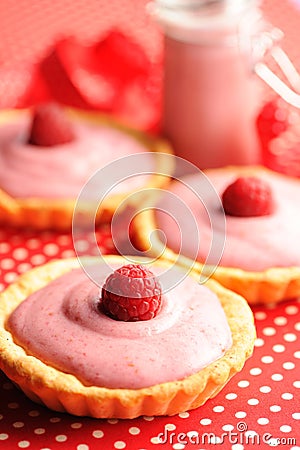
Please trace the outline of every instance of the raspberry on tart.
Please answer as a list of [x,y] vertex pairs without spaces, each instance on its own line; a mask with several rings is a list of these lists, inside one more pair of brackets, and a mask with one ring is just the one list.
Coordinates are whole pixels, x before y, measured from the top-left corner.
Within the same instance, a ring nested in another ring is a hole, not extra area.
[[99,307],[108,315],[116,320],[127,321],[136,321],[149,320],[155,317],[160,310],[161,302],[161,286],[156,276],[146,266],[131,264],[127,264],[116,270],[107,278],[103,287]]
[[28,143],[34,145],[44,147],[50,147],[72,142],[75,138],[74,126],[58,103],[47,103],[38,105],[34,110]]
[[242,176],[237,178],[234,182],[227,186],[222,195],[222,201],[224,210],[227,215],[242,217],[249,217],[270,215],[274,208],[274,202],[270,185],[261,178],[253,176]]
[[[255,329],[253,315],[245,300],[211,280],[204,285],[199,284],[198,275],[193,271],[179,283],[165,293],[159,315],[148,321],[128,322],[113,320],[98,310],[99,287],[85,274],[76,258],[51,262],[22,275],[20,279],[0,295],[0,369],[33,400],[44,404],[51,409],[81,416],[91,416],[97,418],[132,418],[144,415],[170,415],[196,408],[218,393],[235,374],[241,370],[246,359],[252,354],[255,337]],[[108,267],[96,258],[90,261],[101,286],[106,282]],[[107,263],[116,271],[127,263],[126,259],[120,256],[105,256]],[[155,260],[151,265],[151,271],[158,277],[171,267],[163,261]]]

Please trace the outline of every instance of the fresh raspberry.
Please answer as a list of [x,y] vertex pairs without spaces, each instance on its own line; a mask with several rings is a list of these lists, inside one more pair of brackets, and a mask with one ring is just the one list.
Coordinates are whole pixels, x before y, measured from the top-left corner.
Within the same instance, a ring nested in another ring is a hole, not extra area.
[[118,269],[108,276],[102,288],[101,301],[98,307],[106,314],[114,319],[122,321],[133,321],[148,320],[154,318],[160,310],[161,302],[161,286],[158,280],[150,270],[141,265],[128,264]]
[[231,216],[244,217],[262,216],[271,214],[273,210],[273,201],[271,188],[266,182],[259,178],[252,176],[246,177],[239,177],[224,190],[222,197],[223,207],[226,214]]
[[265,165],[273,170],[293,176],[300,177],[300,117],[299,110],[289,105],[278,97],[264,106],[257,118],[257,128],[261,144],[262,156],[262,160]]
[[33,145],[40,146],[53,146],[70,142],[74,140],[75,136],[72,125],[62,108],[57,103],[45,103],[37,106],[34,111],[28,143]]
[[278,99],[274,99],[265,104],[261,110],[257,118],[257,128],[262,144],[265,145],[269,143],[273,139],[277,137],[282,133],[287,130],[288,126],[289,113],[283,101],[279,97]]

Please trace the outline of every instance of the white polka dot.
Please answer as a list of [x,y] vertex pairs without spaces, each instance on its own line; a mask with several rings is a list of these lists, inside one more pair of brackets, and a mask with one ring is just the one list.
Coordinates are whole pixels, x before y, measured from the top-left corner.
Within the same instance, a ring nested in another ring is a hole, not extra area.
[[147,421],[153,421],[154,419],[154,417],[152,416],[143,416],[143,419]]
[[61,421],[61,418],[57,417],[52,417],[51,419],[50,417],[50,422],[53,423],[57,423]]
[[277,412],[281,411],[281,407],[278,405],[274,405],[270,406],[270,411],[273,412]]
[[250,369],[250,374],[256,376],[261,374],[262,373],[262,369],[260,368],[255,367],[255,368]]
[[56,238],[58,244],[63,245],[69,245],[72,241],[70,237],[71,236],[65,235],[61,235],[57,236],[57,240]]
[[259,391],[263,393],[267,393],[271,392],[271,387],[269,386],[261,386],[259,389]]
[[225,431],[232,431],[234,428],[234,426],[230,424],[224,424],[226,425],[222,426],[222,429]]
[[262,320],[266,319],[267,315],[265,312],[261,311],[257,311],[256,313],[255,311],[255,315],[254,313],[256,319],[258,320]]
[[283,335],[283,339],[287,342],[295,342],[297,340],[297,336],[293,333],[287,333]]
[[293,419],[298,420],[300,420],[300,412],[298,413],[293,413],[292,415]]
[[67,436],[65,435],[57,435],[55,438],[56,441],[59,442],[65,442],[67,440]]
[[123,441],[116,441],[114,444],[114,448],[119,449],[124,449],[126,447],[126,443]]
[[266,364],[269,364],[273,362],[274,360],[275,359],[271,356],[267,355],[265,357],[264,355],[261,359],[261,363],[262,362]]
[[199,435],[200,434],[196,431],[194,430],[190,430],[192,431],[187,432],[187,436],[191,439],[192,438],[194,438],[194,441]]
[[59,250],[57,244],[51,243],[44,245],[44,253],[48,256],[53,256],[57,254]]
[[36,410],[33,410],[29,411],[28,415],[31,417],[38,417],[40,414],[40,412]]
[[216,405],[213,409],[214,412],[219,412],[217,413],[223,412],[225,408],[223,406],[219,405],[217,407]]
[[254,406],[258,404],[259,404],[259,400],[255,398],[250,398],[252,399],[248,399],[247,403],[252,406]]
[[1,268],[5,270],[9,270],[13,268],[15,264],[14,260],[10,258],[6,258],[2,260],[0,266],[1,264]]
[[28,256],[28,250],[24,248],[18,248],[13,251],[12,255],[15,260],[19,260],[19,261],[27,258]]
[[289,400],[293,399],[293,394],[289,393],[283,393],[281,396],[281,398],[285,400]]
[[200,424],[203,425],[210,425],[212,422],[212,420],[208,418],[204,418],[200,420]]
[[247,413],[243,411],[239,411],[235,413],[235,417],[238,418],[245,418],[247,415]]
[[295,330],[300,331],[300,322],[297,322],[297,324],[296,322],[294,326]]
[[231,400],[233,400],[237,398],[237,394],[235,393],[229,393],[225,395],[226,399]]
[[77,446],[77,450],[89,450],[89,446],[86,444],[80,444]]
[[34,431],[35,434],[40,435],[44,434],[46,431],[44,428],[36,428]]
[[262,347],[264,344],[264,340],[260,338],[257,338],[255,341],[254,345],[256,346],[254,347]]
[[92,437],[98,438],[102,438],[104,435],[103,431],[101,430],[94,430],[92,434],[94,436]]
[[23,440],[24,441],[19,441],[18,443],[18,447],[21,448],[28,448],[30,446],[30,442],[29,441]]
[[285,346],[284,346],[280,344],[277,344],[272,347],[272,348],[274,352],[279,353],[283,353],[285,350]]
[[17,269],[19,273],[24,273],[28,271],[32,268],[32,265],[28,263],[20,263],[22,264],[18,264]]
[[181,412],[183,413],[179,413],[178,416],[181,418],[187,418],[191,415],[187,412]]
[[17,277],[17,274],[14,272],[7,272],[3,277],[3,278],[6,283],[10,283],[14,282]]
[[140,433],[140,429],[137,427],[130,427],[128,431],[129,431],[130,434],[134,435],[138,435]]
[[108,419],[107,421],[108,423],[113,425],[118,423],[119,421],[120,420],[113,418],[115,419]]
[[294,351],[294,356],[296,359],[300,359],[300,351],[296,351],[295,353]]
[[272,380],[275,381],[282,381],[283,379],[283,375],[276,373],[275,375],[274,373],[271,377]]
[[0,433],[0,441],[3,440],[4,440],[8,439],[9,435],[5,433]]
[[4,416],[1,414],[0,415],[0,420],[2,420]]
[[[67,250],[65,250],[62,252],[61,253],[62,258],[71,258],[75,256],[75,252],[73,250],[69,249]],[[98,252],[97,251],[96,256],[98,256]]]
[[241,444],[233,444],[231,447],[232,450],[244,450],[244,446]]
[[283,316],[278,316],[274,318],[274,323],[278,326],[283,326],[287,324],[287,318]]
[[24,422],[23,422],[17,421],[19,422],[14,422],[13,425],[14,428],[22,428],[24,426]]
[[284,433],[289,433],[292,429],[292,427],[288,425],[283,425],[280,427],[280,431]]
[[89,247],[90,245],[88,241],[82,240],[76,240],[76,249],[78,252],[82,252],[86,251]]
[[80,429],[82,427],[82,423],[78,422],[73,423],[71,424],[71,428],[76,429]]
[[176,429],[176,425],[171,423],[169,423],[165,425],[165,429],[171,431],[175,430]]
[[290,315],[294,315],[298,313],[298,307],[294,305],[290,305],[285,308],[285,310],[286,314]]
[[265,336],[272,336],[276,334],[276,329],[272,327],[267,327],[263,329],[262,332]]
[[161,438],[160,438],[156,436],[154,438],[153,436],[150,440],[151,443],[154,444],[161,444],[162,442]]
[[8,243],[4,242],[2,243],[0,243],[0,253],[5,254],[5,253],[9,253],[10,249],[10,245]]
[[28,239],[26,243],[26,247],[30,249],[35,249],[39,247],[40,245],[40,241],[34,238],[30,239]]
[[261,425],[265,425],[269,423],[269,419],[265,418],[261,417],[263,418],[258,418],[257,421],[258,424]]
[[19,404],[15,402],[10,402],[12,403],[8,403],[8,408],[11,409],[17,409],[19,408]]
[[183,450],[185,447],[185,445],[180,443],[177,443],[175,444],[171,447],[175,450]]
[[248,380],[242,380],[238,382],[238,386],[242,388],[245,388],[249,386],[250,384]]
[[285,370],[291,370],[295,368],[295,364],[292,362],[284,362],[286,363],[282,363],[284,364],[282,365]]
[[40,265],[45,263],[46,259],[45,255],[41,254],[37,254],[33,255],[30,259],[31,263],[34,265]]
[[300,381],[296,380],[298,381],[293,382],[293,386],[296,388],[300,388]]

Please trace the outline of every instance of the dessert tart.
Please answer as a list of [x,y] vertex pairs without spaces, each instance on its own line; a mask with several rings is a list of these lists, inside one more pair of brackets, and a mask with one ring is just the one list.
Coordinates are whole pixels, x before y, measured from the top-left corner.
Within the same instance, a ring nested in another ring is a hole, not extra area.
[[96,285],[83,270],[76,259],[55,261],[34,269],[23,275],[0,295],[0,368],[31,399],[57,411],[65,411],[75,415],[102,418],[132,418],[142,415],[173,415],[182,411],[196,408],[218,393],[234,374],[241,370],[247,358],[252,354],[255,336],[255,330],[252,313],[246,301],[241,297],[224,288],[212,279],[205,286],[199,284],[197,273],[192,273],[171,289],[164,291],[161,275],[171,266],[167,263],[158,260],[148,266],[148,260],[141,258],[137,264],[127,264],[128,260],[120,256],[109,256],[102,260],[90,258],[89,265],[98,276]]
[[71,228],[73,211],[77,197],[85,184],[94,173],[118,158],[141,153],[145,154],[145,164],[153,174],[129,179],[104,198],[98,211],[96,222],[105,222],[110,220],[116,208],[125,197],[133,191],[145,187],[160,187],[166,184],[168,177],[159,175],[164,164],[162,154],[171,152],[169,145],[164,141],[119,124],[109,117],[94,113],[89,113],[63,109],[58,104],[40,104],[35,110],[13,111],[3,111],[0,115],[0,224],[39,229],[51,228],[64,230]]
[[[212,201],[205,206],[214,213],[212,219],[218,231],[225,212],[226,226],[226,236],[224,250],[219,263],[210,259],[210,265],[217,264],[212,276],[224,286],[240,294],[252,304],[259,303],[271,303],[300,296],[300,247],[299,240],[300,218],[298,209],[300,190],[300,183],[298,179],[279,174],[259,166],[250,167],[230,167],[206,170],[204,173],[222,199],[222,204],[215,207]],[[193,261],[190,260],[196,244],[191,239],[184,252],[183,264],[189,264],[201,274],[211,271],[211,266],[205,264],[212,240],[212,229],[203,205],[193,193],[192,188],[199,185],[200,179],[199,173],[183,176],[185,185],[177,180],[169,186],[168,191],[178,196],[192,212],[198,226],[200,237],[200,246]],[[150,234],[159,228],[165,235],[167,243],[162,257],[171,261],[177,260],[180,253],[179,244],[180,237],[169,217],[158,210],[140,213],[135,220],[136,245],[145,252],[150,248]],[[151,254],[162,254],[162,243],[158,239],[151,243]],[[163,197],[158,203],[158,208],[164,211],[169,210],[168,199]],[[185,217],[179,217],[182,233],[186,232],[188,225]]]

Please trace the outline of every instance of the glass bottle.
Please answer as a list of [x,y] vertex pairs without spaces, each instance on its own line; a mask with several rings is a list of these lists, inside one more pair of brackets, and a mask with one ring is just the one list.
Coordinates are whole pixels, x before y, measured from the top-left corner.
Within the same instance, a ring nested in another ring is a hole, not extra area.
[[273,74],[264,62],[265,54],[281,36],[280,31],[272,28],[266,23],[256,0],[157,0],[151,4],[152,13],[163,29],[165,51],[162,132],[173,144],[176,155],[183,157],[202,169],[233,164],[242,165],[261,163],[260,150],[255,121],[262,102],[262,78],[270,85]]

